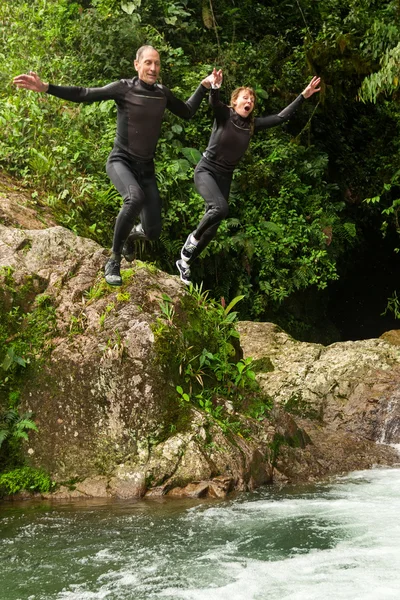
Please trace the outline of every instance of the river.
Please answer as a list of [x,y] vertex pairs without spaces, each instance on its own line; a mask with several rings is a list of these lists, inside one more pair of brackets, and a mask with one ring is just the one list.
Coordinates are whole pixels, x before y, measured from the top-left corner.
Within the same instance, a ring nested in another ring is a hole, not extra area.
[[241,494],[227,501],[155,500],[132,502],[77,501],[73,503],[53,502],[25,502],[0,504],[1,567],[0,576],[0,600],[158,600],[387,600],[400,599],[400,468],[355,472],[319,485],[278,489],[267,487],[250,494]]

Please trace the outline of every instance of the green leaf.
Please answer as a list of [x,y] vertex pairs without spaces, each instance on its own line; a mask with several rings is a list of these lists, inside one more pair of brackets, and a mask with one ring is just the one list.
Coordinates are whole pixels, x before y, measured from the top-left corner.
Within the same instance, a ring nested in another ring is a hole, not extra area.
[[213,16],[209,5],[207,1],[208,0],[203,0],[202,11],[202,16],[203,22],[206,28],[208,29],[212,29],[214,22]]
[[33,421],[24,419],[25,420],[22,420],[17,424],[16,429],[21,430],[26,429],[31,430],[38,431],[38,429],[36,425]]
[[10,367],[13,364],[14,360],[12,355],[10,355],[10,351],[8,351],[6,356],[1,366],[4,371],[7,371]]
[[9,435],[9,431],[5,429],[1,429],[3,430],[0,430],[0,448],[2,444]]
[[138,8],[139,8],[141,4],[141,0],[136,0],[129,2],[122,0],[121,1],[121,9],[125,12],[130,15]]
[[25,367],[27,363],[26,360],[21,357],[17,356],[14,359],[15,362],[20,365],[24,367]]
[[228,315],[232,308],[246,296],[244,295],[239,295],[234,298],[225,309],[224,312],[225,315]]
[[181,151],[182,153],[185,157],[192,165],[196,165],[200,161],[202,156],[200,152],[195,148],[182,148]]
[[190,165],[188,161],[184,159],[178,159],[172,163],[172,165],[175,171],[180,174],[185,175],[190,168]]
[[268,92],[261,88],[258,88],[258,86],[255,90],[256,94],[262,98],[264,99],[268,99],[269,97],[269,96]]
[[241,362],[240,362],[236,364],[236,367],[239,373],[240,375],[245,367],[245,365]]

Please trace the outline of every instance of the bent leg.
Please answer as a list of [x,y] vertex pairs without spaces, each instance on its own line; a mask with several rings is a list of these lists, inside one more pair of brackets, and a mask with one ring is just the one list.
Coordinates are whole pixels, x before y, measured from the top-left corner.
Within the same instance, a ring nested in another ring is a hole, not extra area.
[[220,222],[227,217],[229,209],[227,199],[222,191],[218,181],[214,174],[207,170],[200,169],[195,171],[195,175],[194,179],[196,188],[204,199],[207,207],[206,212],[193,235],[198,240],[200,240],[205,231],[210,227]]
[[106,168],[107,173],[118,192],[120,193],[124,201],[116,220],[114,231],[113,244],[112,249],[115,254],[121,254],[124,243],[132,228],[135,220],[139,215],[143,207],[145,200],[145,194],[138,182],[137,175],[132,167],[126,159],[118,153],[111,153]]
[[192,256],[191,261],[195,260],[212,240],[215,236],[220,225],[221,221],[209,227],[201,236],[196,247],[193,252]]
[[229,212],[228,201],[232,175],[224,175],[215,173],[210,170],[202,168],[200,162],[200,166],[195,170],[195,182],[196,188],[205,200],[206,206],[206,211],[197,229],[193,232],[193,236],[198,240],[197,246],[193,252],[193,259],[196,258],[215,236],[221,221],[227,217]]
[[141,225],[147,239],[152,240],[158,239],[161,233],[162,222],[161,217],[161,210],[162,206],[153,165],[146,165],[141,180],[142,189],[145,195],[145,200],[140,215]]

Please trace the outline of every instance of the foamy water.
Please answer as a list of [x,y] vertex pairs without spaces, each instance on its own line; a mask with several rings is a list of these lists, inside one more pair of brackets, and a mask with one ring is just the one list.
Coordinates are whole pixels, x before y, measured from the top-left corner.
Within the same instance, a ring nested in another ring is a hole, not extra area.
[[0,507],[0,529],[2,544],[0,583],[0,600],[154,600],[158,599],[221,600],[398,600],[400,596],[400,469],[377,469],[353,474],[313,488],[291,488],[281,492],[267,488],[252,495],[242,495],[231,501],[219,502],[149,502],[106,504],[98,503],[67,505],[53,504],[6,506]]

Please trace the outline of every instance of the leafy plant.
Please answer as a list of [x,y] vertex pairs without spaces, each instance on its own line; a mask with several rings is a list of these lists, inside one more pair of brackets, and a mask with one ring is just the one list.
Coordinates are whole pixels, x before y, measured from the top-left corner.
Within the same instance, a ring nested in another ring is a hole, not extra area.
[[240,349],[238,343],[238,333],[235,327],[238,313],[232,310],[244,297],[240,296],[235,298],[226,306],[208,297],[210,292],[202,290],[202,286],[191,286],[186,295],[175,305],[170,297],[164,296],[160,304],[161,314],[154,327],[156,352],[159,361],[176,383],[176,390],[183,409],[191,404],[204,412],[223,428],[237,427],[238,421],[233,415],[234,411],[248,410],[257,397],[259,403],[262,396],[253,371],[251,358],[240,358]]
[[387,306],[386,307],[381,316],[385,316],[390,312],[393,314],[396,319],[400,319],[400,301],[397,295],[397,291],[395,289],[392,296],[388,298]]
[[0,415],[0,449],[6,440],[11,444],[24,440],[28,440],[28,431],[38,431],[37,427],[32,419],[33,413],[29,411],[20,415],[17,409],[12,406]]
[[51,491],[54,487],[51,477],[43,470],[25,466],[13,470],[0,475],[0,491],[3,494],[15,494],[22,491],[33,492],[38,492],[45,493]]

